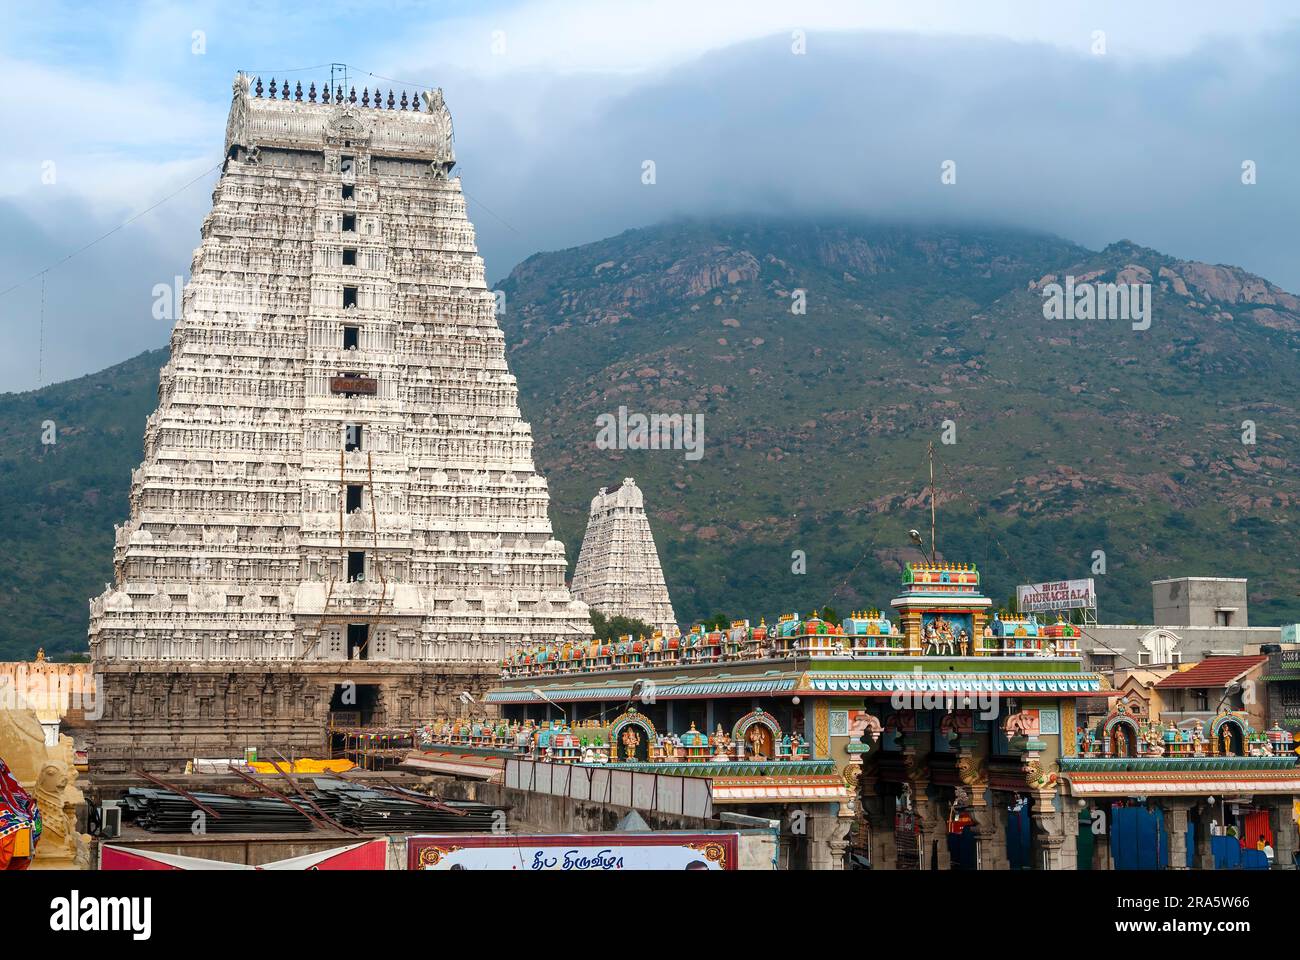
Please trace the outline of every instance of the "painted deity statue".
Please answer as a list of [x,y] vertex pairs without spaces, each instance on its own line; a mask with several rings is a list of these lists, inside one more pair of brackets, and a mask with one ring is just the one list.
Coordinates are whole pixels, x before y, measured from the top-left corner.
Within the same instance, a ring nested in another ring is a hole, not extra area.
[[641,736],[629,725],[624,731],[620,738],[625,750],[625,759],[633,762],[636,758],[636,751],[641,742]]

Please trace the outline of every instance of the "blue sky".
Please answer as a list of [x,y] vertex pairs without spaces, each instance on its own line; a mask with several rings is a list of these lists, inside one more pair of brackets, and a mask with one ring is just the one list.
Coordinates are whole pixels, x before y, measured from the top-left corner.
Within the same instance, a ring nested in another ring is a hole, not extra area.
[[[40,343],[41,282],[28,282],[0,296],[0,318],[10,349],[0,355],[0,375],[11,390],[88,373],[167,341],[170,324],[152,318],[153,286],[187,272],[214,176],[179,190],[219,161],[231,80],[236,69],[321,83],[331,61],[347,62],[358,86],[376,75],[443,87],[455,120],[461,173],[491,280],[534,251],[566,247],[680,214],[770,213],[814,216],[852,211],[874,216],[993,220],[1049,230],[1095,248],[1124,237],[1185,258],[1239,264],[1294,291],[1300,288],[1294,231],[1299,206],[1300,20],[1287,3],[1111,2],[767,2],[763,0],[533,0],[513,3],[53,4],[0,3],[0,63],[8,80],[0,96],[8,143],[0,156],[0,287],[4,291],[173,193],[177,195],[45,276],[44,347]],[[937,166],[947,158],[958,163],[957,187],[940,191]],[[1242,160],[1258,163],[1258,184],[1240,184]],[[655,188],[639,182],[644,159],[658,164]],[[806,53],[793,53],[794,31],[804,31]]]

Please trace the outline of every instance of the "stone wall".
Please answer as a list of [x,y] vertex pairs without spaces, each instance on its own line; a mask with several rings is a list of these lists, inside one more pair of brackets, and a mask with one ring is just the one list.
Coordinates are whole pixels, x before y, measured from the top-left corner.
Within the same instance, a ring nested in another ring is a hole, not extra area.
[[463,690],[479,701],[496,680],[496,670],[486,665],[450,664],[433,671],[421,665],[379,662],[337,665],[266,663],[218,664],[196,662],[171,665],[120,663],[104,664],[100,677],[103,714],[92,726],[88,748],[89,761],[96,774],[126,773],[137,768],[154,773],[181,769],[190,758],[242,758],[247,747],[256,747],[262,756],[328,756],[329,705],[337,685],[349,683],[377,688],[368,723],[374,727],[413,728],[438,716],[455,715],[465,708],[458,698]]

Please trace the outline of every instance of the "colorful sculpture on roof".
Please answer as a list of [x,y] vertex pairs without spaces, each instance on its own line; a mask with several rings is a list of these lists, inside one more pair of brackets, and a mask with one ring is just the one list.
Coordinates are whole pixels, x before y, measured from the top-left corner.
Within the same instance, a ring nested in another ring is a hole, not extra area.
[[504,677],[581,673],[739,661],[807,657],[942,656],[1078,657],[1078,628],[1059,618],[1056,623],[1042,626],[1034,615],[1020,616],[1004,613],[985,614],[992,602],[980,594],[980,574],[973,564],[937,562],[907,564],[902,576],[903,593],[893,601],[900,623],[876,609],[855,611],[839,624],[823,617],[816,611],[804,618],[797,611],[781,615],[771,628],[762,618],[756,627],[747,619],[732,620],[726,629],[709,629],[698,623],[680,635],[622,636],[611,642],[591,641],[514,650],[501,664]]

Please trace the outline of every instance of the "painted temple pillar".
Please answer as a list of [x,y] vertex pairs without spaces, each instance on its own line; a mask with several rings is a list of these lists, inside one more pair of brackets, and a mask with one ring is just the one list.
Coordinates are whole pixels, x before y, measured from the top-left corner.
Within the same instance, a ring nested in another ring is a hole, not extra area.
[[880,790],[881,783],[877,775],[876,756],[864,760],[858,779],[858,801],[862,816],[868,824],[868,838],[867,855],[874,869],[893,869],[897,858],[894,830],[894,819],[896,808],[895,796]]
[[833,804],[816,804],[810,806],[807,815],[807,870],[844,870],[849,836],[853,821],[851,816],[841,816]]
[[914,808],[921,826],[922,841],[924,845],[923,854],[923,866],[928,869],[933,865],[937,870],[948,870],[951,865],[946,839],[947,822],[946,815],[946,802],[942,797],[936,798],[929,796],[930,786],[924,782],[914,783]]
[[1295,854],[1300,847],[1300,829],[1292,818],[1292,797],[1282,797],[1270,805],[1270,824],[1274,837],[1274,869],[1296,869]]
[[1066,797],[1059,795],[1057,775],[1044,769],[1041,753],[1048,747],[1038,736],[1037,721],[1022,713],[1009,717],[1006,724],[1010,746],[1019,754],[1020,772],[1031,800],[1030,813],[1032,829],[1032,868],[1054,870],[1077,869],[1077,813]]
[[1187,870],[1187,853],[1186,834],[1190,813],[1195,801],[1190,798],[1169,798],[1161,801],[1165,816],[1165,829],[1168,840],[1168,868],[1174,870]]
[[901,611],[900,620],[906,644],[908,655],[919,656],[923,653],[922,632],[922,616],[920,610],[914,609],[906,609]]
[[1211,838],[1211,823],[1217,821],[1216,808],[1214,804],[1204,803],[1194,811],[1196,825],[1194,863],[1195,870],[1214,870],[1214,862]]
[[987,611],[983,609],[977,609],[972,613],[971,648],[971,654],[978,656],[988,654],[984,647],[984,629],[988,621]]
[[1033,847],[1034,859],[1032,865],[1034,869],[1059,870],[1075,869],[1077,865],[1077,818],[1071,810],[1069,816],[1063,816],[1061,811],[1056,809],[1056,793],[1052,790],[1036,790],[1031,793],[1032,802],[1030,810],[1033,830]]
[[864,802],[864,811],[870,825],[868,855],[874,869],[893,869],[897,859],[897,852],[894,831],[895,800],[889,796],[874,796]]
[[1000,791],[978,788],[971,792],[971,816],[975,823],[974,829],[979,867],[984,870],[1008,870],[1010,866],[1007,850],[1007,827],[1001,814],[1008,804],[1007,795]]

